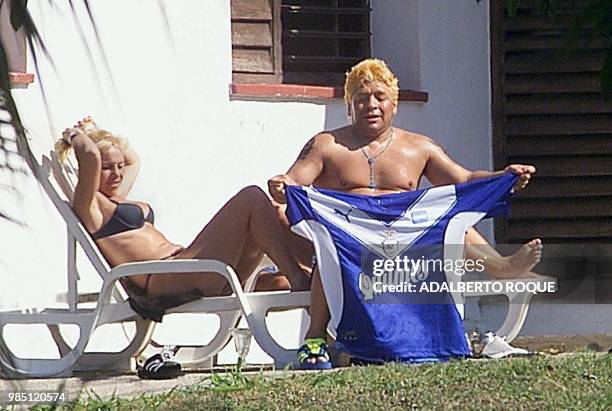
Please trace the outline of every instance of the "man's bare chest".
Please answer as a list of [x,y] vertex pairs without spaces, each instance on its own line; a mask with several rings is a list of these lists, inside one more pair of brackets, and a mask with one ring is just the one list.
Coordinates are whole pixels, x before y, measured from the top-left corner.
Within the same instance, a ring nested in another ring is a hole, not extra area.
[[426,161],[413,150],[404,150],[398,149],[380,154],[364,152],[359,150],[340,152],[326,159],[323,172],[317,180],[316,185],[339,190],[357,190],[370,188],[374,185],[377,190],[392,191],[408,191],[415,190],[424,171]]

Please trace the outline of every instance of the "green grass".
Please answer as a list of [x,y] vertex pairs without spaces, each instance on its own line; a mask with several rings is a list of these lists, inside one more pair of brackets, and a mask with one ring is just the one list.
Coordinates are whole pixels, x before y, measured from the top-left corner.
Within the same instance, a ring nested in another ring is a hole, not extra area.
[[[61,409],[78,410],[334,410],[350,411],[361,410],[452,409],[503,409],[558,410],[563,409],[612,410],[612,356],[585,352],[564,356],[540,356],[521,359],[461,361],[440,364],[417,366],[388,365],[347,368],[332,372],[299,374],[289,372],[277,377],[265,377],[261,375],[219,374],[187,389],[177,389],[162,395],[145,395],[133,400],[119,399],[103,400],[94,396]],[[41,410],[51,408],[37,407]]]

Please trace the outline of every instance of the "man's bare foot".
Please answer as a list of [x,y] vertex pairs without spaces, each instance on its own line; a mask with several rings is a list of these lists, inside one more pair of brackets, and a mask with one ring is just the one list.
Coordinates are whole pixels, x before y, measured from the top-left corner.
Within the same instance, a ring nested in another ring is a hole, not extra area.
[[504,268],[495,276],[498,278],[527,278],[537,276],[530,270],[541,261],[543,245],[540,239],[535,239],[526,243],[514,254],[503,258],[504,260]]

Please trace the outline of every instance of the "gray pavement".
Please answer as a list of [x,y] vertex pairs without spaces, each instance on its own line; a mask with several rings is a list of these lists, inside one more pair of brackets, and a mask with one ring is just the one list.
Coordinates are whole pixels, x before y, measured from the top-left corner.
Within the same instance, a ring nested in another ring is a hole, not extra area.
[[[208,384],[214,372],[228,372],[229,368],[221,367],[211,370],[201,370],[195,371],[187,370],[183,376],[167,380],[142,380],[135,373],[125,374],[97,373],[75,373],[74,377],[63,378],[15,379],[0,379],[0,392],[15,391],[24,390],[34,392],[47,391],[64,392],[73,400],[79,398],[85,398],[94,394],[106,400],[113,397],[134,398],[146,393],[159,393],[166,392],[177,387],[188,387],[197,384]],[[247,375],[262,373],[268,376],[277,376],[287,372],[282,370],[273,371],[269,365],[262,368],[250,368],[242,373]]]
[[87,397],[94,394],[104,399],[108,399],[113,397],[130,398],[138,397],[144,393],[160,393],[168,391],[176,387],[187,387],[210,379],[211,373],[187,373],[183,376],[169,380],[141,380],[135,374],[125,375],[104,375],[88,373],[69,378],[14,380],[0,380],[0,391],[16,391],[25,390],[33,392],[49,391],[66,393],[70,400]]
[[[214,372],[228,372],[228,368],[222,367],[204,371],[186,371],[184,376],[168,380],[141,380],[135,373],[129,374],[89,373],[79,373],[72,377],[66,378],[31,379],[0,379],[0,410],[6,403],[6,399],[9,392],[27,391],[31,393],[44,392],[63,393],[71,401],[77,399],[86,399],[90,397],[98,397],[106,400],[114,397],[118,397],[127,399],[136,398],[144,394],[157,394],[167,392],[173,389],[188,387],[198,384],[208,385]],[[291,372],[293,374],[313,371],[298,371],[272,370],[270,366],[251,367],[242,374],[262,374],[268,377],[277,377]],[[15,410],[28,408],[14,408]]]

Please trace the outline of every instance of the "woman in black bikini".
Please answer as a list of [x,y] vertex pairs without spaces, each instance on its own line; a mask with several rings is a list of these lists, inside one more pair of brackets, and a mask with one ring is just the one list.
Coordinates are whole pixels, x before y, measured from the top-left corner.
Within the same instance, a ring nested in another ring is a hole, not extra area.
[[[129,262],[168,259],[215,259],[228,263],[235,269],[242,283],[251,275],[265,253],[275,262],[285,276],[267,277],[258,282],[258,289],[308,289],[308,279],[292,257],[284,239],[279,222],[268,198],[260,188],[253,186],[244,188],[226,203],[186,249],[169,241],[153,225],[153,210],[147,203],[131,201],[126,198],[136,178],[139,161],[133,150],[128,149],[126,140],[98,128],[89,117],[64,131],[55,148],[62,159],[70,148],[74,149],[79,166],[79,178],[74,193],[73,208],[111,266]],[[213,273],[191,273],[187,274],[164,274],[135,276],[124,282],[132,293],[141,298],[132,298],[137,305],[145,305],[142,315],[158,320],[165,308],[204,296],[214,296],[229,293],[229,287],[223,277]]]
[[[90,117],[64,131],[56,146],[57,153],[63,160],[70,148],[74,149],[79,167],[79,173],[72,204],[73,208],[111,266],[131,262],[166,259],[216,259],[231,265],[243,284],[252,273],[265,253],[277,264],[283,274],[263,274],[258,280],[256,290],[288,289],[299,290],[309,289],[309,280],[290,254],[276,214],[268,198],[260,188],[253,186],[244,188],[226,203],[186,249],[169,241],[154,226],[154,213],[148,203],[130,201],[126,198],[138,174],[139,160],[135,152],[128,148],[126,140],[107,131],[98,129]],[[218,273],[163,274],[134,276],[122,281],[129,294],[131,307],[145,318],[160,321],[165,309],[205,296],[229,295],[230,287]],[[174,378],[182,373],[180,365],[172,360],[171,352],[164,351],[149,358],[138,372],[140,378],[155,379]]]

